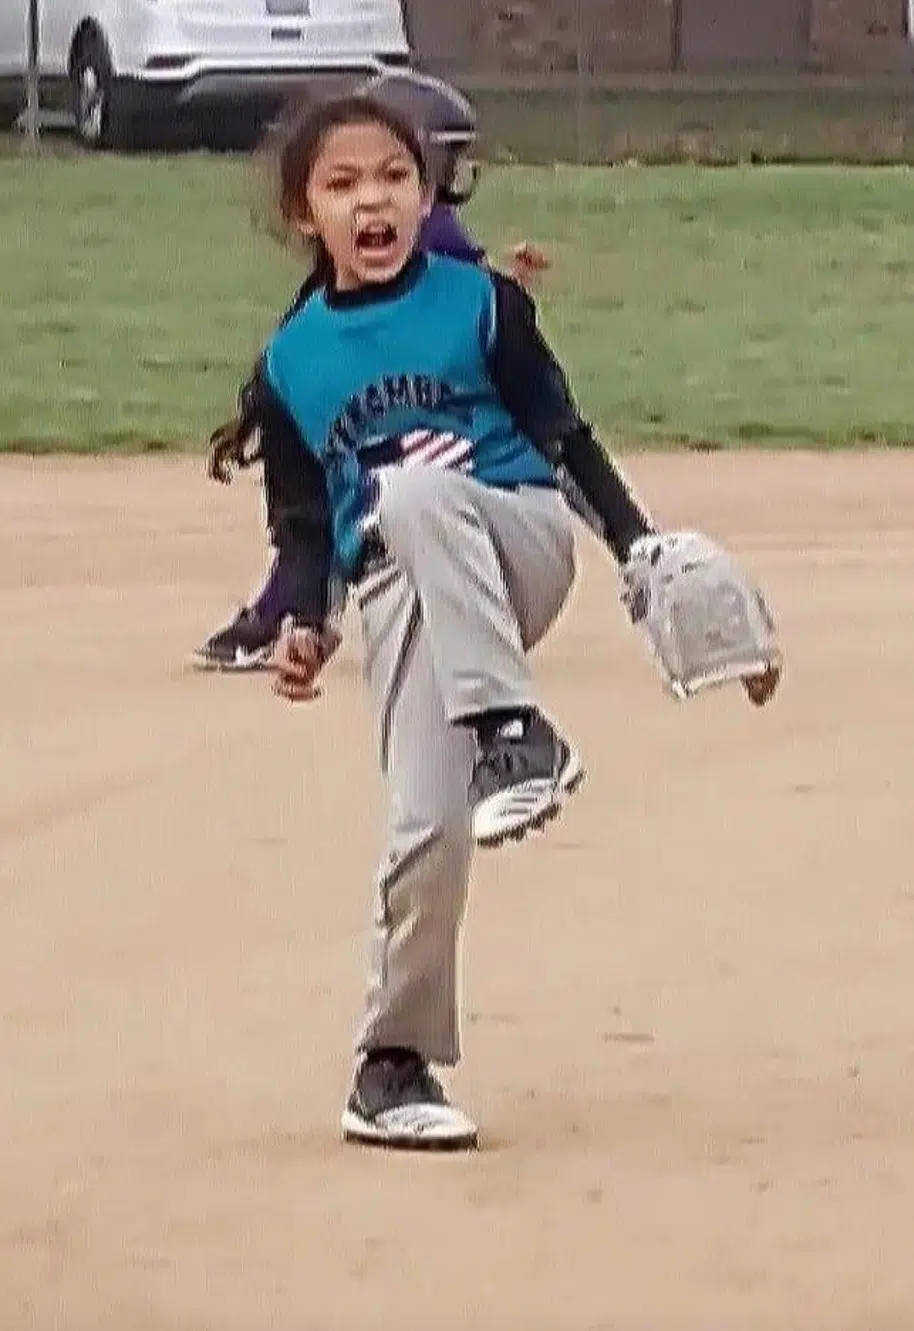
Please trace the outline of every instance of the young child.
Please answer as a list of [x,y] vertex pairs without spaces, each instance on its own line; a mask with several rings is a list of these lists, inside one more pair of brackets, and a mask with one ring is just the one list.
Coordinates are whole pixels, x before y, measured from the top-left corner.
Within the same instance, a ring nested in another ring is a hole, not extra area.
[[[208,472],[214,479],[229,481],[231,465],[246,464],[245,450],[254,436],[259,436],[259,459],[263,461],[267,523],[275,553],[266,583],[251,604],[243,606],[234,619],[211,635],[195,654],[198,664],[207,669],[239,671],[263,668],[272,650],[285,617],[295,612],[301,592],[307,597],[311,574],[299,536],[303,503],[298,477],[299,450],[297,441],[261,407],[255,376],[242,387],[237,417],[214,433]],[[468,234],[455,212],[471,198],[477,179],[477,169],[469,157],[478,135],[475,113],[469,101],[450,84],[412,71],[395,71],[377,76],[362,89],[423,128],[431,158],[429,166],[435,185],[434,204],[420,231],[420,245],[427,251],[475,263],[486,263],[486,253]],[[516,247],[511,256],[511,274],[529,288],[548,262],[536,247],[526,244]],[[321,274],[314,272],[301,288],[281,324],[293,317],[320,283]]]
[[380,759],[388,793],[388,851],[379,875],[375,952],[352,1089],[341,1123],[345,1140],[400,1148],[473,1148],[477,1126],[446,1097],[432,1067],[455,1065],[460,1057],[458,994],[459,946],[474,844],[497,846],[553,819],[584,774],[580,755],[539,708],[527,658],[564,608],[575,574],[573,518],[559,491],[556,466],[565,466],[598,516],[601,533],[619,562],[653,526],[577,411],[558,364],[538,331],[533,304],[519,284],[500,273],[422,252],[419,236],[433,201],[423,146],[406,119],[369,97],[327,103],[302,119],[283,149],[280,174],[282,215],[310,242],[327,281],[272,338],[261,362],[260,393],[299,444],[311,515],[302,537],[314,577],[273,657],[277,693],[292,701],[307,699],[339,639],[328,619],[328,583],[337,574],[354,591],[361,615],[366,678],[376,706]]

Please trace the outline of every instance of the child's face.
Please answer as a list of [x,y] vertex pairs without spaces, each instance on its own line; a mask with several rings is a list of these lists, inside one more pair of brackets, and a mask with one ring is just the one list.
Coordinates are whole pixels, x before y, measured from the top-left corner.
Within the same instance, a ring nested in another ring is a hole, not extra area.
[[430,210],[430,199],[421,182],[419,168],[407,148],[383,124],[369,123],[338,127],[327,135],[311,172],[307,192],[308,215],[302,227],[307,234],[320,236],[334,266],[337,290],[352,290],[365,285],[382,283],[396,277],[413,253],[423,220]]

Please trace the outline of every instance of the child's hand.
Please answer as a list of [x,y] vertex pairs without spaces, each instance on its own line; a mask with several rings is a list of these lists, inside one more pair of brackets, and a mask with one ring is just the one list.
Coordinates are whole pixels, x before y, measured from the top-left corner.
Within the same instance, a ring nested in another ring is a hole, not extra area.
[[744,689],[752,703],[758,707],[764,706],[774,694],[778,686],[781,676],[781,669],[771,666],[765,673],[746,678],[742,681]]
[[271,657],[269,668],[276,676],[273,687],[275,694],[292,702],[310,701],[321,695],[317,680],[321,671],[340,646],[342,639],[337,630],[296,626],[283,631]]
[[537,246],[529,242],[522,242],[510,251],[510,273],[514,280],[529,290],[535,287],[540,274],[550,269],[551,263],[545,252]]

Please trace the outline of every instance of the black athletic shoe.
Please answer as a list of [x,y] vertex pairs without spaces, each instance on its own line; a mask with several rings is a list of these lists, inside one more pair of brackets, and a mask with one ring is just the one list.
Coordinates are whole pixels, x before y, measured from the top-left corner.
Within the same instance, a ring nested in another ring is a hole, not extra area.
[[469,791],[475,840],[481,846],[499,846],[509,839],[519,841],[532,829],[540,829],[558,814],[564,798],[578,788],[585,776],[580,756],[563,736],[537,711],[525,717],[506,722],[494,736],[481,744]]
[[450,1104],[441,1086],[421,1057],[410,1050],[390,1050],[369,1054],[357,1071],[354,1086],[342,1117],[342,1132],[344,1141],[393,1149],[435,1151],[475,1149],[479,1140],[476,1125],[461,1111]]
[[229,671],[248,671],[262,668],[268,660],[279,636],[281,625],[277,625],[275,621],[262,619],[257,612],[248,608],[243,608],[232,622],[212,635],[195,654],[198,665],[203,669]]

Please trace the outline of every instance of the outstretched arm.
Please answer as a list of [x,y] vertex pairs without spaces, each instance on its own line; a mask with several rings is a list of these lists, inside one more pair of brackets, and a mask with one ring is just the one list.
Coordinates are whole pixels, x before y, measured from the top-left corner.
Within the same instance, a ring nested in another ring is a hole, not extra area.
[[578,412],[561,369],[536,326],[535,311],[529,297],[511,280],[496,279],[496,331],[492,370],[504,401],[523,430],[557,467],[565,467],[595,514],[601,533],[621,566],[626,591],[623,598],[633,622],[642,625],[669,689],[681,699],[706,688],[737,680],[755,705],[764,705],[775,693],[782,673],[782,658],[775,626],[761,592],[724,550],[698,532],[660,533]]
[[286,457],[294,460],[296,501],[295,508],[295,537],[302,577],[297,592],[294,618],[281,635],[269,664],[275,675],[274,692],[290,701],[308,701],[319,695],[318,679],[324,667],[340,646],[341,635],[332,621],[330,592],[333,550],[330,511],[324,469],[311,451],[262,368],[256,379],[261,430]]

